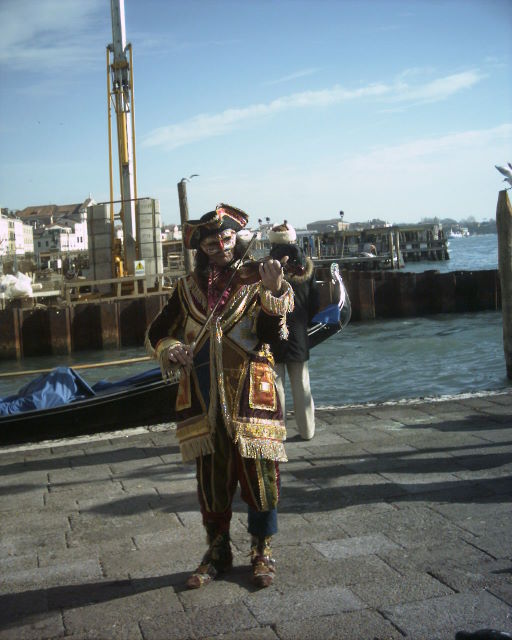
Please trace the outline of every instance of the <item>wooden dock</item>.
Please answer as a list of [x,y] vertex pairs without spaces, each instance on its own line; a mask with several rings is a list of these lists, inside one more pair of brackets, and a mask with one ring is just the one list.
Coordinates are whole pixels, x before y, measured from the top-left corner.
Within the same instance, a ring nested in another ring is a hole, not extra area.
[[[77,298],[66,303],[62,295],[54,305],[36,306],[11,305],[0,311],[0,360],[19,359],[32,356],[62,355],[84,350],[118,349],[130,346],[143,346],[146,327],[167,302],[169,290],[156,290],[139,293],[120,290],[121,295],[117,296],[117,285],[113,283],[116,288],[109,297],[91,299]],[[352,305],[352,321],[371,320],[378,318],[416,317],[439,313],[461,313],[488,310],[499,310],[501,306],[501,289],[497,270],[448,272],[444,273],[432,270],[421,273],[411,273],[395,270],[363,270],[343,269],[342,274]],[[328,265],[316,267],[316,279],[322,281],[329,279]]]
[[401,269],[405,263],[413,261],[437,261],[449,259],[446,236],[440,225],[430,224],[398,225],[393,226],[338,230],[316,234],[307,238],[307,242],[303,242],[306,251],[318,266],[324,266],[329,261],[336,261],[342,269],[357,270]]

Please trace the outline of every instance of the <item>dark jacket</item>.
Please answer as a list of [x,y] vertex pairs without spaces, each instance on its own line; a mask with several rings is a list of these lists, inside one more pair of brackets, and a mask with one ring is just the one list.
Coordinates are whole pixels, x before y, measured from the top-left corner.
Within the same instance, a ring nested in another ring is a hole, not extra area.
[[274,356],[276,362],[304,362],[309,360],[309,349],[307,331],[308,326],[319,309],[319,290],[314,275],[314,266],[311,258],[305,258],[306,269],[303,275],[286,275],[286,279],[292,287],[294,293],[295,303],[294,310],[287,314],[287,323],[289,335],[287,340],[274,343],[271,345]]

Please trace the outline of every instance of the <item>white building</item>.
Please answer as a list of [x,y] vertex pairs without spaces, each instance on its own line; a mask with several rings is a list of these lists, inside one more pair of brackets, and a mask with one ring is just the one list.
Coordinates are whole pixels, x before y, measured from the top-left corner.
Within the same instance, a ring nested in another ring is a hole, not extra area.
[[8,216],[0,214],[0,256],[22,256],[28,253],[32,253],[34,249],[33,240],[33,228],[29,225],[23,224],[22,220],[12,216]]
[[177,225],[171,225],[161,229],[161,238],[162,242],[173,240],[182,240],[182,233],[181,228]]

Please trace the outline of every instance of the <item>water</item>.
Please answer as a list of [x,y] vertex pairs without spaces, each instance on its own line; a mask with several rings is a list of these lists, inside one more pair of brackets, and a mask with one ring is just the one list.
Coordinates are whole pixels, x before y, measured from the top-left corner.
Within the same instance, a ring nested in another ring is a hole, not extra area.
[[435,269],[444,272],[464,270],[480,270],[497,269],[498,259],[497,234],[488,234],[484,235],[476,235],[459,238],[450,238],[448,241],[449,260],[432,262],[410,262],[406,264],[403,270],[409,272],[421,272],[431,269]]
[[497,390],[508,386],[503,349],[501,312],[480,312],[469,314],[443,314],[422,318],[371,321],[350,324],[340,333],[321,344],[311,352],[310,367],[311,386],[316,405],[320,407],[398,400],[409,398],[434,397],[463,393]]
[[[501,312],[481,312],[468,314],[447,314],[418,318],[390,320],[380,320],[350,324],[342,332],[315,348],[311,353],[310,368],[312,390],[317,406],[321,407],[397,400],[420,397],[435,397],[454,394],[497,390],[508,386],[503,350]],[[433,268],[443,271],[497,269],[497,235],[489,235],[450,239],[450,261],[409,263],[405,270],[419,272]],[[26,359],[22,362],[0,361],[0,372],[37,369],[133,358],[145,355],[143,347],[118,350],[83,352],[67,356]],[[91,385],[101,379],[113,381],[155,367],[154,361],[135,364],[79,370],[80,375]],[[25,377],[12,378],[0,378],[0,398],[14,393],[31,378]]]

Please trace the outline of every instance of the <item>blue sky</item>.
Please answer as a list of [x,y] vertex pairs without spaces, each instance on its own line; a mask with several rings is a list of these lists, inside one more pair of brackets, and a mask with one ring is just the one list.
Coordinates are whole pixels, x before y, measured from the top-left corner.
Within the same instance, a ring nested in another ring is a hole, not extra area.
[[[488,219],[495,216],[498,191],[506,186],[493,165],[512,161],[512,5],[510,0],[453,1],[323,0],[125,0],[127,40],[132,43],[134,54],[138,195],[159,198],[165,223],[180,221],[176,182],[193,173],[200,174],[187,185],[190,217],[195,219],[222,201],[244,208],[254,221],[265,217],[303,227],[310,221],[335,217],[344,209],[346,222],[364,221],[376,217],[395,223],[418,221],[425,216]],[[109,199],[105,48],[112,40],[109,0],[0,0],[0,22],[3,26],[0,47],[0,205],[14,209],[37,204],[80,202],[91,193],[98,202]]]

